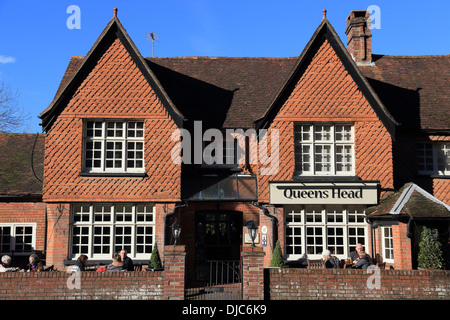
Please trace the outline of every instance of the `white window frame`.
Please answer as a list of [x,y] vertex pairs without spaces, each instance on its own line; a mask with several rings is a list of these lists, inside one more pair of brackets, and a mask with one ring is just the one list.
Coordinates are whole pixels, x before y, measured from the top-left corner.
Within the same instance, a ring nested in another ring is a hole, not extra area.
[[[382,253],[383,260],[384,262],[393,263],[394,263],[394,254],[393,237],[393,233],[392,226],[383,226],[382,228],[381,226],[382,238],[382,249],[383,255]],[[389,256],[385,253],[389,250]]]
[[[12,254],[13,251],[15,255],[19,256],[28,255],[36,251],[36,223],[26,223],[16,222],[14,223],[0,223],[0,227],[10,227],[11,229],[11,235],[10,250],[5,252],[0,252],[3,254]],[[17,251],[15,250],[17,237],[16,234],[16,227],[31,227],[32,229],[32,233],[31,250],[25,251]]]
[[[145,134],[145,126],[144,121],[135,119],[129,120],[118,119],[114,120],[96,119],[85,119],[83,127],[83,172],[90,173],[141,173],[145,172],[145,144],[144,140]],[[128,152],[135,152],[127,147],[129,143],[142,144],[142,150],[137,150],[142,154],[142,158],[134,159],[128,157]],[[108,131],[115,132],[114,128],[108,128],[108,124],[123,123],[122,134],[120,137],[106,135]],[[99,136],[92,136],[88,135],[88,123],[101,124],[101,128],[97,128],[96,132],[102,134]],[[136,137],[129,136],[131,130],[135,132],[138,130],[129,127],[131,123],[137,124],[142,124],[142,136]],[[110,167],[109,161],[114,162],[116,155],[116,151],[121,153],[120,157],[121,165],[117,167]],[[99,159],[101,166],[87,166],[87,159]],[[135,168],[128,165],[128,161],[142,161],[142,166]],[[122,144],[120,149],[109,149],[114,151],[108,151],[108,147],[112,142],[115,146],[118,142]],[[91,143],[95,144],[99,147],[88,148],[87,145]],[[112,158],[108,159],[106,158],[108,154],[112,154]],[[88,156],[92,151],[92,157]],[[98,150],[95,155],[96,148]]]
[[[341,252],[333,254],[340,259],[349,259],[350,255],[357,243],[363,243],[363,246],[367,246],[368,242],[367,222],[364,220],[365,210],[364,206],[350,205],[287,205],[284,207],[285,217],[285,251],[287,260],[297,260],[305,255],[310,259],[318,259],[322,258],[322,251],[326,249],[330,250],[333,247],[343,247]],[[313,228],[315,232],[318,227],[322,230],[320,236],[315,235],[314,241],[316,247],[313,253],[307,251],[308,243],[308,228]],[[338,235],[328,236],[330,228],[334,230],[339,229],[342,231],[342,236]],[[307,214],[312,212],[314,208],[316,218],[307,220]],[[341,238],[342,244],[338,242],[331,244],[327,241],[332,238],[336,239]],[[351,229],[364,232],[364,235],[352,235]],[[317,241],[320,237],[321,244],[317,245]],[[359,219],[353,219],[352,217],[357,215]],[[291,219],[294,215],[296,220]],[[292,249],[288,248],[290,245]]]
[[[151,252],[137,253],[137,246],[141,245],[154,247],[156,234],[155,225],[156,214],[155,209],[155,205],[151,203],[80,203],[71,205],[70,254],[71,258],[75,259],[81,254],[87,255],[89,259],[100,260],[110,260],[112,256],[113,252],[118,252],[124,246],[116,243],[117,235],[117,228],[130,228],[130,232],[124,235],[130,238],[131,243],[126,245],[131,247],[128,251],[128,256],[133,259],[149,259]],[[83,251],[77,250],[75,253],[73,239],[78,235],[74,233],[75,228],[85,228],[87,234],[85,237],[87,250]],[[137,242],[137,238],[142,236],[137,232],[141,228],[152,228],[151,239],[151,243],[144,242],[143,244]],[[130,221],[120,221],[119,217],[123,215],[118,211],[122,206],[131,207]],[[97,239],[110,243],[104,245],[108,247],[108,252],[104,253],[95,253],[94,248],[97,244],[95,243]],[[109,228],[109,240],[107,235],[94,235],[95,228]],[[79,207],[83,207],[83,215],[85,218],[81,221],[76,221],[76,213]],[[144,218],[151,215],[151,221],[138,221],[140,216]],[[141,210],[146,209],[151,207],[151,212],[146,212],[147,214],[142,215]],[[101,214],[99,209],[96,214],[96,209],[101,207],[106,208]],[[109,219],[103,219],[109,215],[104,212],[111,212]],[[97,215],[97,221],[95,220]]]
[[441,141],[439,142],[429,142],[419,143],[417,146],[417,156],[418,174],[429,175],[450,176],[450,141]]
[[[300,175],[307,175],[328,176],[332,175],[347,176],[351,176],[355,175],[355,156],[354,145],[355,137],[353,123],[304,123],[296,122],[294,126],[295,170],[295,174]],[[338,162],[339,155],[338,150],[340,147],[343,151],[350,147],[350,152],[342,152],[344,158],[351,156],[351,161],[344,161]],[[320,159],[328,157],[330,161],[324,161],[322,167],[329,167],[329,170],[319,170]],[[341,170],[338,168],[341,163],[345,166],[351,166],[351,170]],[[346,127],[350,127],[350,131],[347,131],[337,130]],[[345,139],[346,133],[351,135]],[[318,152],[320,148],[323,152]],[[337,136],[341,136],[340,140]],[[322,153],[323,157],[319,157]]]

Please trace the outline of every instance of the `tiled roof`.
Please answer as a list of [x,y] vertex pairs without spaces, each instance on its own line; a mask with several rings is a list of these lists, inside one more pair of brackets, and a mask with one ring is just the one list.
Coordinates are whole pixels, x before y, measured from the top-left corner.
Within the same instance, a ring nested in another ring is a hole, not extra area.
[[218,57],[186,57],[184,58],[146,58],[150,67],[171,99],[184,116],[190,121],[202,120],[205,127],[223,128],[230,127],[252,128],[255,120],[263,114],[290,73],[293,66],[298,58],[240,58]]
[[373,55],[374,66],[360,66],[359,68],[376,92],[383,103],[396,120],[402,124],[399,128],[439,131],[450,132],[450,55],[420,56],[403,56]]
[[0,138],[0,199],[5,196],[12,197],[17,196],[42,195],[43,166],[44,156],[44,135],[40,134],[17,134],[1,133]]
[[400,215],[398,214],[408,215],[414,218],[450,218],[450,206],[442,202],[429,193],[413,183],[406,183],[400,190],[389,195],[381,201],[379,205],[366,209],[366,214],[373,216]]
[[[334,36],[333,42],[342,57],[347,51],[326,18],[317,29],[300,57],[276,58],[261,58],[195,57],[143,58],[148,68],[154,75],[156,81],[172,106],[176,113],[190,121],[203,120],[204,127],[224,128],[229,127],[253,127],[255,121],[264,116],[282,91],[287,82],[303,59],[303,55],[315,40],[324,34]],[[431,130],[448,132],[450,121],[450,93],[448,83],[450,75],[450,55],[436,56],[399,56],[373,55],[375,66],[360,66],[353,73],[365,77],[370,85],[367,94],[377,93],[371,104],[383,103],[377,111],[381,114],[386,113],[387,124],[391,116],[400,124],[401,128]],[[80,68],[87,61],[85,57],[73,56],[70,61],[52,104],[53,105]],[[109,24],[115,22],[120,31],[127,33],[115,17]],[[100,37],[98,43],[111,27],[106,28]],[[352,69],[352,65],[346,67]],[[42,113],[48,113],[48,109]]]

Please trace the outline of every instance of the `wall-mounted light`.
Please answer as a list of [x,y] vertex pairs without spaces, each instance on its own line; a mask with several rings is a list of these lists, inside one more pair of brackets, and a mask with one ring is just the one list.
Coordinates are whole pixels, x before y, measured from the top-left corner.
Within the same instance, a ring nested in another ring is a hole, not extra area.
[[257,234],[257,230],[258,228],[253,219],[251,220],[250,220],[246,223],[246,227],[248,230],[249,235],[252,241],[252,247],[255,247],[254,241],[255,241]]
[[177,240],[179,239],[181,232],[181,227],[177,220],[176,220],[174,224],[173,224],[171,228],[172,228],[172,234],[174,238],[174,246],[178,245],[177,244]]

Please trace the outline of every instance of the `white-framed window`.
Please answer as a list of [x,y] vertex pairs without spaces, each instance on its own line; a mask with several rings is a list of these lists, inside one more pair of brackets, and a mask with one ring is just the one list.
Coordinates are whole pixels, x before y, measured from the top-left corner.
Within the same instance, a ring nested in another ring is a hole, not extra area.
[[450,175],[450,142],[436,142],[432,143],[428,142],[426,143],[419,143],[417,147],[417,152],[418,170],[419,174],[434,175]]
[[13,251],[15,255],[26,255],[34,252],[36,244],[36,224],[32,223],[0,223],[0,253],[5,254],[12,254]]
[[317,124],[295,123],[294,128],[295,160],[295,170],[296,174],[305,175],[354,175],[355,168],[354,153],[354,126],[351,124]]
[[144,121],[104,120],[86,120],[84,124],[83,143],[84,156],[83,157],[83,172],[105,173],[136,172],[144,172]]
[[126,249],[130,258],[144,259],[148,259],[153,249],[155,237],[155,208],[153,204],[110,204],[97,203],[93,204],[73,204],[71,207],[72,228],[71,226],[71,255],[73,259],[78,257],[81,253],[87,255],[89,259],[111,259],[113,252],[118,252],[122,249]]
[[383,260],[386,262],[394,263],[393,238],[392,226],[383,226],[385,227],[381,227],[382,236],[382,240]]
[[363,206],[349,205],[287,205],[284,207],[285,213],[285,250],[288,260],[296,260],[302,257],[306,254],[309,259],[313,259],[322,258],[321,254],[325,249],[329,250],[340,259],[348,259],[351,251],[354,251],[357,243],[367,244],[367,224],[364,219],[365,214]]

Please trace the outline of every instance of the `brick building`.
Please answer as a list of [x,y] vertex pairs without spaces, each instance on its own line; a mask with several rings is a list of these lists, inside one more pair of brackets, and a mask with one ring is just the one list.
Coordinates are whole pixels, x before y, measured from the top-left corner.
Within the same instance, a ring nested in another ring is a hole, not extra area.
[[[34,149],[44,154],[43,185],[23,193],[38,193],[27,210],[28,201],[2,189],[0,226],[9,226],[25,221],[34,225],[32,250],[43,251],[47,264],[61,268],[72,263],[81,254],[87,254],[91,261],[110,263],[112,253],[126,247],[134,262],[146,264],[156,243],[159,249],[174,242],[170,227],[176,220],[181,226],[180,243],[186,246],[188,282],[204,281],[208,275],[209,261],[239,261],[243,247],[253,245],[246,227],[251,220],[259,227],[254,243],[265,251],[264,265],[269,266],[275,242],[280,240],[285,260],[292,263],[304,258],[317,259],[326,248],[345,260],[358,242],[362,243],[369,254],[382,256],[387,264],[397,269],[415,269],[418,241],[423,224],[437,226],[444,237],[448,237],[450,210],[450,118],[447,75],[450,69],[450,55],[405,57],[372,54],[367,11],[352,11],[347,20],[347,49],[325,16],[298,58],[224,58],[201,57],[143,58],[115,14],[85,57],[72,57],[53,101],[40,115],[45,136],[39,136]],[[14,143],[11,136],[2,135],[2,143]],[[14,236],[3,229],[2,240]],[[2,242],[2,253],[10,252]],[[20,149],[29,150],[29,142]]]

